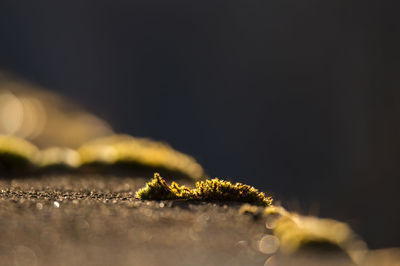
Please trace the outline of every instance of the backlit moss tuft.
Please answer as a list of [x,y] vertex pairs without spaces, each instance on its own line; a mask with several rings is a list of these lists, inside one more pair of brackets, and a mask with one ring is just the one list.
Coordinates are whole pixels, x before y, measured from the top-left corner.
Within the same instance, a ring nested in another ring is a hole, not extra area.
[[[53,147],[40,150],[34,145],[28,141],[18,137],[0,134],[0,173],[18,173],[22,172],[35,173],[50,170],[73,170],[85,172],[96,171],[103,173],[110,170],[112,174],[125,169],[136,171],[138,173],[159,171],[169,175],[178,175],[182,177],[195,179],[203,174],[203,168],[191,157],[175,150],[167,144],[142,138],[137,138],[125,135],[115,135],[90,141],[81,146],[78,150],[62,147]],[[176,195],[187,195],[187,190],[173,184],[171,187]]]
[[201,166],[195,159],[190,156],[177,151],[167,144],[162,142],[155,141],[144,138],[140,138],[124,135],[114,135],[109,137],[101,138],[87,142],[78,149],[82,161],[82,165],[87,165],[96,164],[112,166],[113,165],[123,165],[127,167],[140,168],[140,166],[159,171],[165,170],[171,172],[175,172],[191,178],[196,179],[203,174],[203,170]]
[[227,201],[246,202],[253,203],[259,205],[269,205],[272,203],[272,199],[270,197],[266,197],[264,193],[259,191],[255,188],[251,186],[240,183],[233,184],[227,181],[220,180],[217,178],[209,180],[196,182],[196,187],[193,191],[194,195],[194,198],[206,201]]
[[38,166],[42,169],[51,168],[70,169],[74,169],[80,166],[81,161],[79,153],[75,150],[67,148],[56,147],[52,147],[42,150],[39,155]]
[[[165,200],[178,199],[179,197],[177,191],[174,191],[158,173],[155,173],[154,177],[151,181],[147,183],[145,187],[136,192],[136,197],[141,198],[139,199],[154,200]],[[177,187],[173,189],[177,190]],[[179,187],[177,184],[176,185]]]
[[253,187],[239,183],[233,184],[227,181],[220,180],[216,178],[209,180],[196,182],[194,189],[190,189],[184,186],[181,186],[174,181],[170,186],[166,182],[157,172],[153,179],[147,183],[145,187],[139,190],[136,194],[137,198],[147,200],[161,200],[180,199],[206,201],[223,201],[246,202],[258,205],[268,206],[271,205],[272,201],[271,197],[266,197],[264,193],[259,191]]
[[36,157],[39,151],[34,145],[24,140],[17,137],[12,136],[0,135],[0,173],[9,172],[21,172],[26,170],[32,167],[35,162]]
[[270,224],[274,234],[280,241],[280,251],[287,254],[291,254],[303,248],[311,247],[316,248],[336,247],[345,251],[354,262],[358,265],[363,258],[367,249],[365,244],[350,228],[347,224],[331,219],[326,219],[310,216],[303,216],[293,212],[289,212],[282,207],[276,206],[270,206],[265,209],[266,217]]

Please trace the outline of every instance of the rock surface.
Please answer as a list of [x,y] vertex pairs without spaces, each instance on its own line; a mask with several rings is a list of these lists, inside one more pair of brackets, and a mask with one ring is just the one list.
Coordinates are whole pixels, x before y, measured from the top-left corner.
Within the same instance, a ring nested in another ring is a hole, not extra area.
[[178,201],[141,201],[134,198],[135,191],[145,183],[146,179],[141,178],[108,177],[102,176],[48,176],[39,178],[0,179],[0,257],[1,265],[188,265],[352,265],[350,260],[341,251],[333,251],[323,254],[308,252],[289,257],[279,254],[279,243],[265,225],[265,220],[263,216],[239,214],[240,203],[209,203]]

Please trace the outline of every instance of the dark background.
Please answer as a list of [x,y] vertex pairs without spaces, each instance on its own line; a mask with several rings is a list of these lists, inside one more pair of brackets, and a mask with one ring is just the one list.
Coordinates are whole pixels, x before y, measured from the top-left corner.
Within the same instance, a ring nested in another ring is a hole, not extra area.
[[69,97],[109,122],[119,132],[167,141],[174,147],[195,157],[211,175],[249,183],[267,191],[271,191],[289,207],[306,213],[318,211],[320,216],[333,217],[348,222],[366,239],[371,247],[400,246],[399,184],[400,172],[400,76],[398,7],[389,1],[253,0],[80,0],[58,1],[0,0],[0,67]]

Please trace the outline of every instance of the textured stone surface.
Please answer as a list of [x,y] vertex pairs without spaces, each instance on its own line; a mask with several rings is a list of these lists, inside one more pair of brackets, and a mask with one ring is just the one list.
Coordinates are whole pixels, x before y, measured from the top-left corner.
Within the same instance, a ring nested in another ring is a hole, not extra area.
[[1,180],[0,201],[0,259],[3,265],[156,265],[262,265],[268,256],[257,250],[257,242],[266,231],[262,220],[255,221],[252,217],[238,214],[239,204],[219,205],[211,203],[202,203],[141,201],[134,199],[134,193],[146,180],[139,178],[70,177],[48,177],[40,179]]
[[279,248],[279,242],[271,234],[271,230],[266,227],[265,216],[238,213],[242,205],[238,203],[221,204],[180,201],[141,201],[134,198],[135,191],[145,183],[146,179],[142,178],[107,177],[101,176],[48,176],[43,178],[7,179],[0,180],[0,265],[169,265],[351,265],[347,256],[337,250],[322,254],[318,252],[308,251],[289,258],[274,252]]

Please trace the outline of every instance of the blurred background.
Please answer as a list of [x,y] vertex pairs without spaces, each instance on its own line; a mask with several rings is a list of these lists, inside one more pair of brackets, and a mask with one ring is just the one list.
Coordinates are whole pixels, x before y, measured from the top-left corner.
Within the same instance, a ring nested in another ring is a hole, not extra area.
[[108,122],[115,131],[165,141],[177,149],[193,156],[203,165],[209,175],[247,183],[273,193],[285,206],[303,213],[335,218],[349,223],[374,248],[400,245],[400,198],[398,194],[400,182],[400,69],[398,8],[390,1],[338,1],[206,0],[173,0],[55,1],[1,0],[0,5],[0,68],[67,97],[87,110]]

